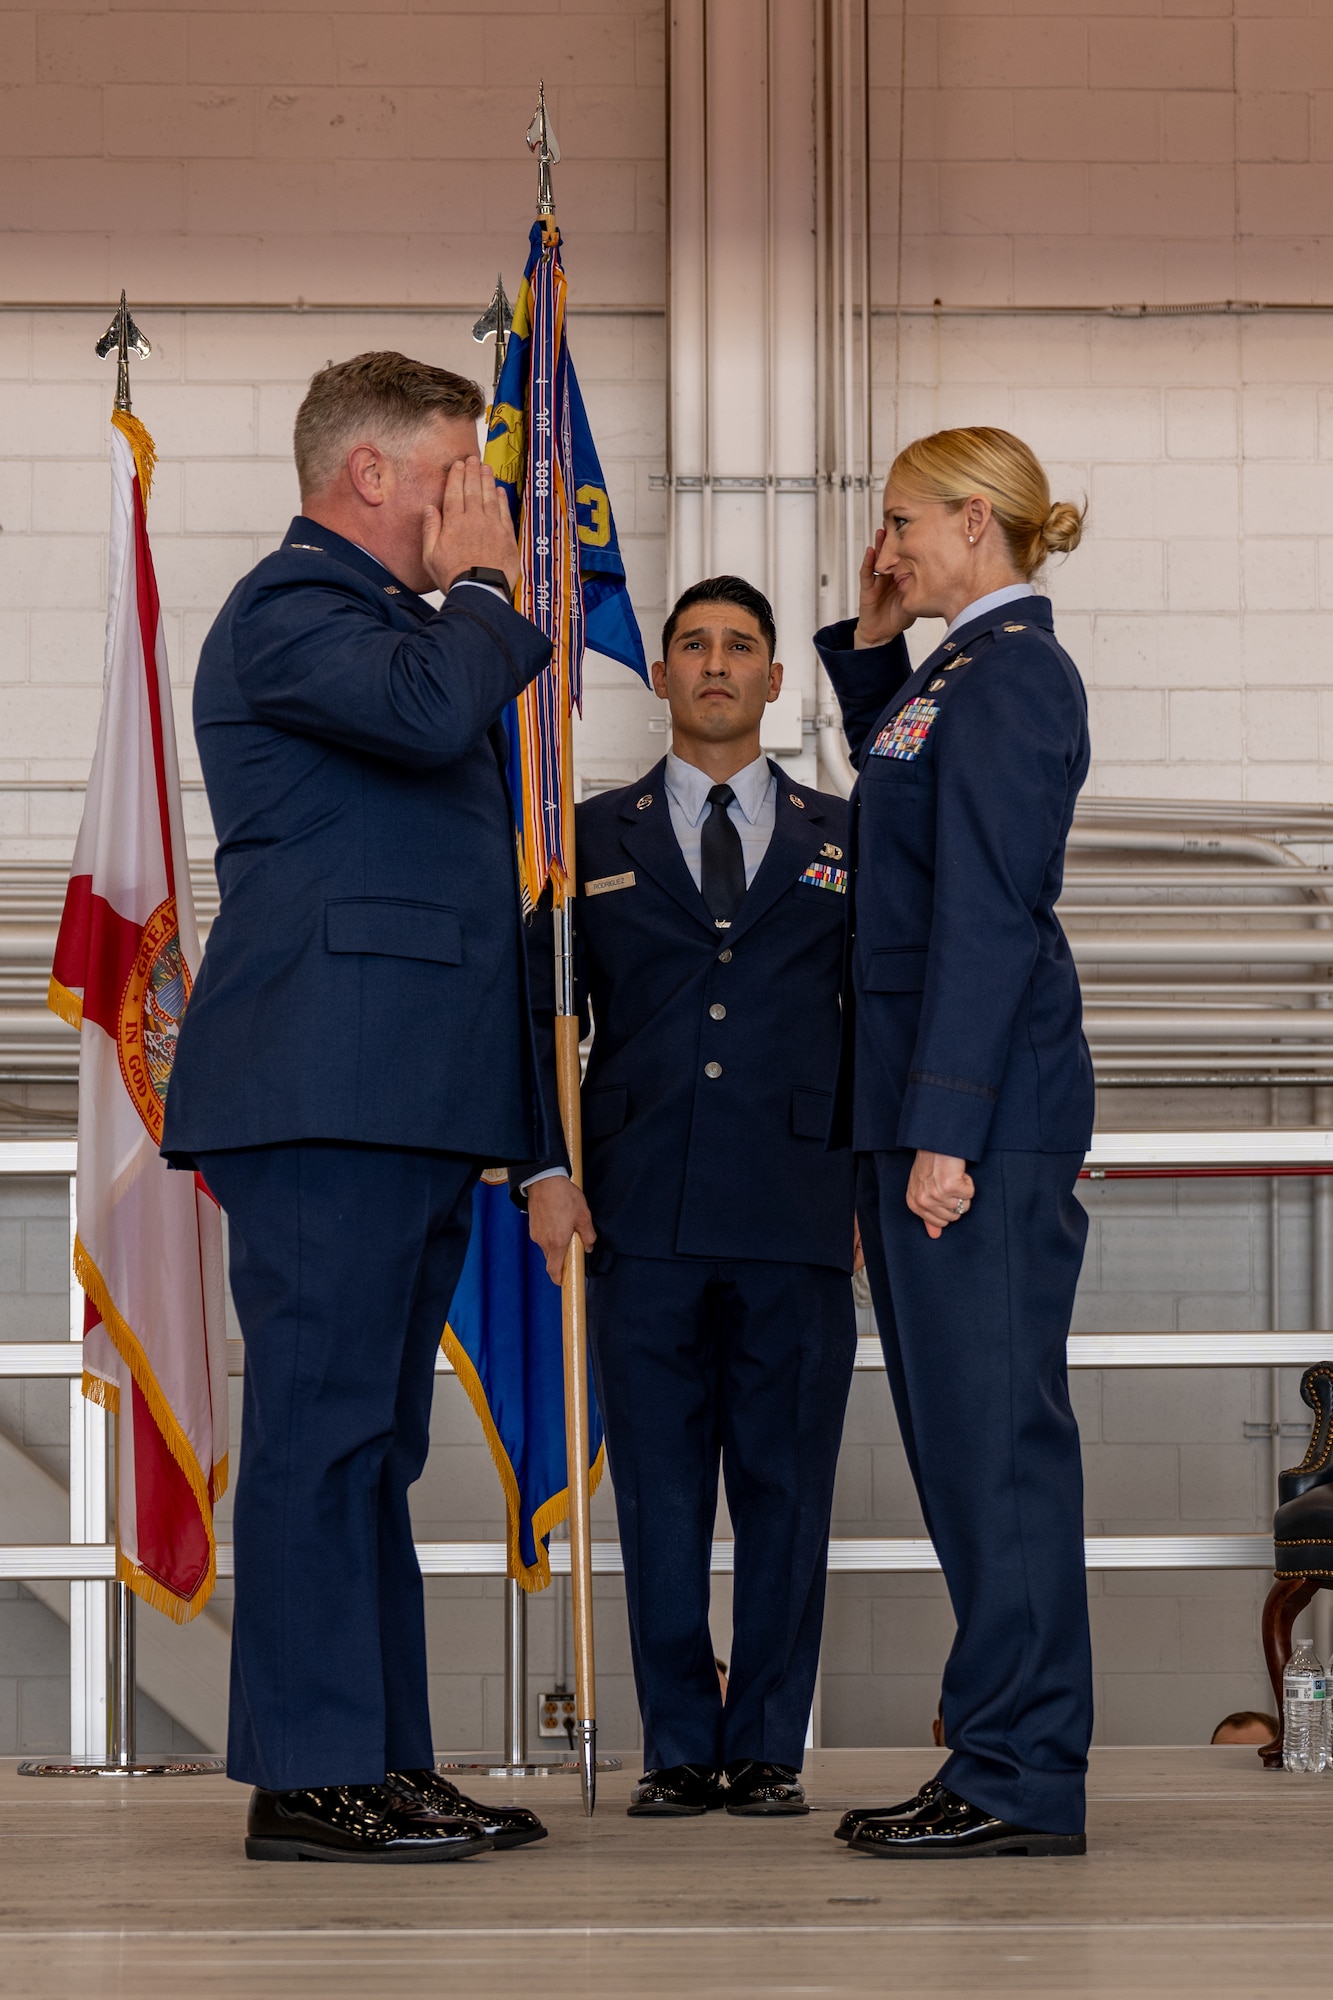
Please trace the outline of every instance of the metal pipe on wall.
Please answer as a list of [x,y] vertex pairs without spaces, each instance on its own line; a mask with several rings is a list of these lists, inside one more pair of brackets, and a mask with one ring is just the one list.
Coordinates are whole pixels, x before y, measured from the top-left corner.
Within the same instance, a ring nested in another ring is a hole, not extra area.
[[670,17],[669,196],[668,591],[672,595],[702,575],[735,570],[762,586],[773,603],[787,679],[765,718],[763,744],[798,776],[849,790],[847,762],[816,718],[832,705],[808,640],[817,623],[845,615],[862,549],[872,474],[865,0],[679,0]]

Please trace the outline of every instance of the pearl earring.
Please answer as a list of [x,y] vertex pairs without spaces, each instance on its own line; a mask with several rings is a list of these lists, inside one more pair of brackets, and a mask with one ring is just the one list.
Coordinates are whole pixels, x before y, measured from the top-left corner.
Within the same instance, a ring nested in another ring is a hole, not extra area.
[[974,536],[969,534],[968,539],[969,545],[973,545],[975,540]]

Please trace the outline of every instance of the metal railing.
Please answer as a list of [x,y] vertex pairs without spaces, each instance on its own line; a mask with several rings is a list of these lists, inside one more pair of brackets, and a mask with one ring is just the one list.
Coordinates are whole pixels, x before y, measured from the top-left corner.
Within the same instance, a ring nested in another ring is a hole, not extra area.
[[[1333,1083],[1333,808],[1083,799],[1071,831],[1060,911],[1083,982],[1087,1032],[1101,1086],[1169,1082]],[[78,1041],[44,1005],[72,838],[55,794],[80,792],[74,781],[0,781],[0,806],[12,793],[29,829],[6,837],[41,856],[0,860],[0,1075],[13,1080],[76,1077]],[[205,804],[197,781],[185,787],[196,851],[190,869],[201,933],[205,936],[218,905]]]
[[[107,1587],[115,1575],[115,1545],[107,1539],[107,1417],[81,1396],[83,1297],[71,1271],[67,1341],[0,1342],[0,1379],[68,1379],[70,1399],[70,1539],[68,1544],[0,1544],[0,1581],[69,1581],[70,1587],[71,1755],[100,1756],[107,1737]],[[1333,1166],[1333,1133],[1278,1129],[1247,1132],[1161,1132],[1097,1135],[1086,1167],[1092,1178],[1132,1170],[1327,1171]],[[1331,1337],[1328,1333],[1270,1330],[1249,1332],[1073,1334],[1068,1343],[1069,1366],[1074,1369],[1304,1366],[1320,1358]],[[1086,1566],[1095,1570],[1270,1568],[1272,1533],[1095,1535],[1085,1538]],[[830,1573],[900,1573],[938,1570],[938,1558],[926,1537],[834,1538],[827,1558]],[[68,1185],[70,1244],[75,1230],[77,1190],[74,1141],[0,1141],[0,1176],[62,1178]],[[420,1541],[416,1549],[424,1576],[506,1576],[506,1544],[498,1541]],[[593,1572],[609,1576],[623,1571],[618,1543],[604,1540],[593,1544]],[[859,1339],[856,1369],[882,1372],[883,1358],[877,1339]],[[714,1574],[732,1573],[733,1545],[718,1539],[711,1550]],[[549,1551],[554,1575],[569,1574],[569,1546],[553,1539]],[[229,1342],[229,1371],[239,1376],[245,1367],[243,1343]],[[218,1545],[218,1576],[233,1575],[231,1544]],[[513,1688],[508,1706],[513,1714],[522,1707],[522,1688]],[[453,1372],[441,1353],[437,1373]]]

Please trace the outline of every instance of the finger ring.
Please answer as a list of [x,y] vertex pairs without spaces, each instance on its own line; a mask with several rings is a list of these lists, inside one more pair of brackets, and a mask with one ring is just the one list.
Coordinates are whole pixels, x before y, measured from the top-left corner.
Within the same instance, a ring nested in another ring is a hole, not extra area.
[[959,1198],[955,1205],[955,1212],[958,1216],[962,1216],[965,1212],[968,1204],[964,1198]]

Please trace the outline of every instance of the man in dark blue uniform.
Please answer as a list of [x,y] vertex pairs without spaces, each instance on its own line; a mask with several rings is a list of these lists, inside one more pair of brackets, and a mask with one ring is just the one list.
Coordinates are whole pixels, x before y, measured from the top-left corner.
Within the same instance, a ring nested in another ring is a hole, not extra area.
[[[279,548],[236,586],[204,643],[195,691],[195,730],[215,826],[221,903],[179,1041],[165,1118],[164,1150],[176,1165],[197,1165],[229,1216],[232,1290],[246,1343],[243,1447],[234,1516],[235,1579],[228,1773],[253,1785],[246,1852],[261,1859],[442,1860],[541,1836],[533,1815],[476,1808],[434,1776],[422,1599],[407,1498],[426,1458],[435,1354],[466,1249],[478,1162],[525,1158],[547,1143],[528,1022],[521,922],[500,716],[549,659],[548,643],[508,602],[518,557],[507,508],[476,456],[481,397],[474,383],[395,354],[367,354],[317,374],[296,421],[302,508]],[[445,590],[439,611],[418,593]]]
[[[818,1662],[834,1473],[856,1342],[850,1282],[854,1239],[852,1154],[825,1150],[837,1061],[846,880],[846,804],[793,781],[760,751],[760,719],[782,685],[771,610],[759,591],[731,576],[687,590],[668,618],[653,686],[671,708],[673,752],[637,783],[583,803],[577,815],[579,983],[595,1027],[582,1102],[587,1207],[555,1161],[524,1169],[533,1233],[557,1277],[575,1225],[591,1245],[588,1325],[617,1507],[647,1770],[629,1808],[633,1815],[806,1812],[799,1775]],[[735,1535],[734,1637],[724,1706],[709,1631],[709,1567],[720,1461]],[[538,981],[554,960],[545,924],[530,953]],[[536,1005],[539,1024],[550,1023],[550,992]],[[558,1128],[549,1084],[547,1128]]]

